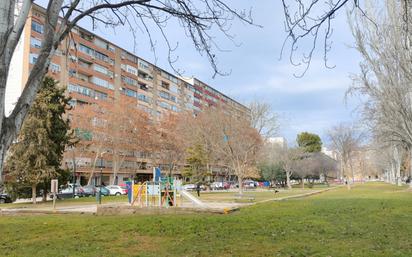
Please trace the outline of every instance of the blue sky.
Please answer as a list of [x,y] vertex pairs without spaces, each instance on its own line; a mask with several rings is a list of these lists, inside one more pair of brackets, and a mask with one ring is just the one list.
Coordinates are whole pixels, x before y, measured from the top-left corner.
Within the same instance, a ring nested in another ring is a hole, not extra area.
[[[317,52],[307,73],[301,78],[294,78],[293,73],[300,73],[301,69],[290,64],[287,55],[279,61],[280,50],[285,36],[281,1],[265,0],[254,1],[238,0],[228,2],[234,7],[239,9],[253,7],[253,17],[256,23],[262,25],[263,29],[234,22],[230,33],[235,35],[235,41],[241,45],[236,46],[219,33],[214,34],[219,45],[227,51],[217,53],[220,69],[224,71],[231,71],[230,75],[213,77],[213,71],[206,58],[199,55],[178,25],[171,22],[166,31],[172,44],[180,44],[173,55],[179,58],[175,66],[185,71],[185,76],[194,76],[207,83],[231,97],[243,103],[256,99],[267,102],[272,106],[273,110],[279,114],[281,126],[279,135],[287,138],[289,144],[293,144],[297,133],[306,131],[319,134],[327,145],[326,131],[332,126],[340,122],[346,122],[355,120],[357,114],[353,111],[357,104],[356,99],[345,103],[344,94],[351,82],[349,75],[357,73],[360,58],[356,51],[349,47],[353,41],[346,19],[345,9],[341,11],[333,23],[333,47],[328,56],[330,64],[337,66],[333,69],[328,69],[323,65],[322,52]],[[148,60],[167,70],[171,71],[165,50],[166,46],[159,34],[155,31],[152,36],[157,43],[156,59],[150,49],[148,38],[143,32],[139,34],[135,46],[130,31],[126,28],[108,29],[99,26],[94,32]],[[301,47],[308,47],[311,41],[307,41]],[[88,23],[83,21],[82,26],[87,27]]]

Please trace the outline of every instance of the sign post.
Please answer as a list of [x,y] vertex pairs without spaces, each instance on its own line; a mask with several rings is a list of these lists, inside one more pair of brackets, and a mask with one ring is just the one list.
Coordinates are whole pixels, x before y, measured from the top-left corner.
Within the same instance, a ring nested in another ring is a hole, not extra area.
[[57,195],[58,189],[58,180],[56,179],[52,179],[51,182],[51,192],[53,196],[53,211],[55,211],[56,193]]

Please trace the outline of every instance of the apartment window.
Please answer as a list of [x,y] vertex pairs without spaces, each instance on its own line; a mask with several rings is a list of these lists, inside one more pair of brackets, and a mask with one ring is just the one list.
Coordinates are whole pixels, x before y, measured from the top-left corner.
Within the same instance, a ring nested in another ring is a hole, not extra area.
[[108,95],[105,93],[98,91],[94,91],[95,97],[96,99],[105,100],[107,99]]
[[80,37],[88,41],[92,41],[94,36],[90,34],[86,33],[82,31],[80,31]]
[[168,100],[175,102],[177,102],[177,100],[175,96],[171,95],[170,94],[170,99]]
[[165,99],[169,100],[170,98],[170,94],[168,93],[163,91],[159,91],[159,96]]
[[35,48],[41,48],[41,40],[37,39],[38,38],[31,37],[30,42],[31,46]]
[[79,65],[80,66],[84,68],[90,68],[90,64],[92,63],[86,62],[83,60],[79,59],[78,63]]
[[121,76],[122,81],[123,81],[128,84],[130,85],[137,86],[138,84],[137,80],[131,78],[126,76]]
[[170,87],[169,83],[165,82],[166,81],[161,81],[161,87],[165,88],[165,89],[169,90],[169,85]]
[[108,44],[104,41],[97,38],[95,38],[94,41],[95,45],[104,49],[108,49]]
[[151,98],[143,94],[138,94],[138,99],[147,103],[151,103]]
[[129,89],[126,88],[125,90],[125,94],[128,96],[136,98],[138,98],[138,95],[136,91]]
[[60,65],[54,63],[50,63],[49,70],[53,72],[60,72],[61,70]]
[[140,60],[139,59],[139,63],[138,61],[139,68],[148,69],[150,68],[149,64],[144,61]]
[[94,55],[96,58],[106,62],[110,62],[108,56],[100,52],[96,51],[95,51]]
[[99,72],[108,76],[112,78],[113,78],[113,72],[104,67],[97,64],[94,64],[93,67],[95,71]]
[[138,75],[138,71],[135,67],[128,65],[126,65],[126,71],[136,76]]
[[80,51],[89,55],[92,56],[94,55],[94,50],[82,44],[79,44],[79,51]]
[[159,105],[159,106],[166,109],[170,109],[170,105],[168,103],[162,102],[160,100]]
[[37,60],[38,56],[38,54],[31,53],[29,56],[29,60],[30,64],[35,64]]
[[153,80],[153,77],[144,72],[143,72],[139,70],[138,73],[138,77],[143,78],[141,79],[149,80],[149,81]]
[[68,87],[68,91],[71,92],[76,92],[86,96],[93,97],[94,97],[94,93],[93,90],[86,87],[81,86],[72,84],[69,84]]
[[139,85],[139,87],[141,90],[148,91],[148,89],[149,89],[147,85],[142,83],[138,83]]
[[102,87],[109,89],[114,90],[114,86],[107,81],[103,79],[101,79],[97,77],[92,77],[91,81],[96,85]]
[[44,30],[44,26],[41,24],[35,21],[32,21],[32,30],[33,30],[41,34],[42,34]]
[[178,87],[175,85],[170,85],[169,90],[172,92],[177,94],[178,92]]
[[171,110],[177,112],[179,112],[179,110],[177,106],[171,105]]

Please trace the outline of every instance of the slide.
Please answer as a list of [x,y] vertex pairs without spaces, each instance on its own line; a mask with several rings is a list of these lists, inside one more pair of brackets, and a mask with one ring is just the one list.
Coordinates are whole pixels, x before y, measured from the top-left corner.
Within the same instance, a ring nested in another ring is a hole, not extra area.
[[194,204],[200,207],[206,207],[205,203],[204,203],[187,191],[185,190],[181,190],[180,193],[182,196]]

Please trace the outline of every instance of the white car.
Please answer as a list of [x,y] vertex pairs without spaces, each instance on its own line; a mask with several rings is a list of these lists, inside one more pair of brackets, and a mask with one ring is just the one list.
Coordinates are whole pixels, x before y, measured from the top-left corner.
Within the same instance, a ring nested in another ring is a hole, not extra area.
[[109,190],[111,196],[112,195],[116,195],[116,196],[118,195],[127,194],[127,190],[124,188],[118,185],[110,185],[105,187]]

